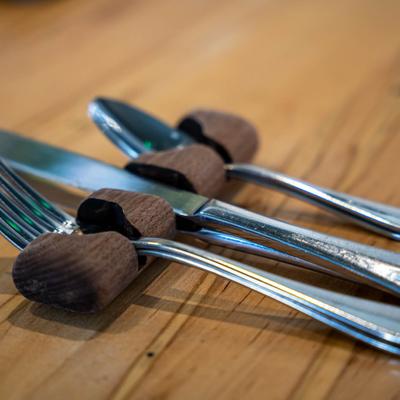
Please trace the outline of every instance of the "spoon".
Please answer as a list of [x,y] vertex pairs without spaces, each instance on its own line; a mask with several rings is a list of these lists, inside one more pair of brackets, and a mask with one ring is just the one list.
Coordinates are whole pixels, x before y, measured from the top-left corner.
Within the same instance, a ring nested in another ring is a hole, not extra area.
[[[314,185],[265,168],[249,164],[225,163],[226,177],[250,182],[281,191],[289,195],[311,203],[330,212],[334,213],[368,229],[395,240],[400,240],[400,209],[395,207],[363,199]],[[135,158],[144,153],[148,152],[168,150],[176,147],[185,146],[196,143],[196,139],[185,132],[172,127],[143,111],[137,108],[122,102],[106,98],[96,98],[89,104],[89,114],[93,121],[106,135],[112,142],[131,158]]]

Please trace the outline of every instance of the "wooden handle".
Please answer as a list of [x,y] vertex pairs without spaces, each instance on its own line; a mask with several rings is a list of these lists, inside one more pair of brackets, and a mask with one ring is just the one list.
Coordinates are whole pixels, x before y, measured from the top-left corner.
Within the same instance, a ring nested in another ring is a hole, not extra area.
[[215,197],[221,190],[225,182],[225,175],[224,164],[221,158],[211,149],[204,145],[195,144],[182,148],[178,148],[170,150],[144,154],[127,165],[126,169],[138,175],[158,181],[175,187],[179,189],[190,191],[209,197]]
[[77,312],[95,312],[104,308],[130,284],[138,274],[140,269],[151,262],[152,258],[139,258],[129,239],[137,239],[141,236],[168,238],[173,238],[175,234],[175,215],[170,205],[164,200],[156,196],[109,189],[104,189],[94,193],[79,206],[78,213],[78,221],[83,231],[99,233],[75,234],[70,235],[54,233],[44,234],[29,244],[17,258],[13,268],[13,279],[18,290],[27,298],[34,301]]
[[85,200],[81,204],[78,209],[77,220],[82,229],[89,231],[106,231],[111,230],[119,232],[132,239],[137,239],[141,236],[148,237],[173,238],[175,235],[175,215],[173,210],[169,203],[163,199],[157,196],[140,193],[111,189],[102,189],[93,193]]
[[197,142],[205,144],[212,147],[223,159],[227,163],[238,163],[249,162],[255,154],[258,146],[258,136],[257,131],[253,125],[243,118],[233,114],[205,109],[198,109],[190,112],[183,117],[177,125],[178,129],[184,131],[193,137]]
[[105,232],[96,234],[80,235],[68,235],[53,233],[44,234],[28,245],[18,256],[13,268],[13,277],[15,285],[22,295],[31,300],[72,311],[85,312],[96,312],[108,305],[138,274],[138,260],[136,251],[128,239],[116,232]]

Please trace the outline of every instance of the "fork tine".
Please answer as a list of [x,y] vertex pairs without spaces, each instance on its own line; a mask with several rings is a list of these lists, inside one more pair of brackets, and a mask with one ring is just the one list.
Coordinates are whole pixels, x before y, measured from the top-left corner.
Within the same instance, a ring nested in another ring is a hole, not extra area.
[[66,223],[75,226],[74,219],[49,202],[34,190],[9,168],[5,162],[0,158],[0,233],[16,247],[22,249],[33,240],[45,232],[63,231]]
[[[2,212],[3,218],[7,219],[7,218],[11,221],[13,221],[26,231],[32,235],[37,236],[44,232],[37,228],[33,221],[20,210],[14,210],[8,206],[5,202],[2,201],[0,204],[0,208]],[[0,200],[3,200],[0,196]]]
[[0,215],[0,231],[3,236],[17,248],[21,250],[26,247],[26,245],[31,241],[24,237],[19,234],[14,228],[10,228],[9,224],[6,223]]
[[57,221],[50,219],[39,210],[31,205],[28,200],[20,198],[23,197],[16,191],[14,183],[4,179],[3,176],[0,176],[0,199],[11,209],[26,220],[32,226],[36,225],[36,229],[42,232],[51,231],[55,230],[60,225]]
[[75,220],[69,215],[47,200],[38,193],[8,167],[6,163],[0,157],[0,175],[5,181],[8,192],[12,194],[13,198],[17,198],[24,206],[25,213],[28,213],[31,219],[36,222],[38,230],[41,227],[44,232],[49,231],[62,231],[67,227],[67,229],[72,231],[76,229],[77,227]]
[[28,186],[12,172],[2,160],[0,160],[0,231],[3,236],[21,250],[30,242],[42,234],[49,231],[55,231],[61,224],[53,217],[48,216],[48,213],[44,214],[41,210],[31,198],[31,196],[24,189]]
[[[64,212],[53,204],[48,201],[38,193],[29,185],[9,168],[2,158],[0,158],[0,172],[8,181],[12,180],[12,187],[16,188],[15,194],[19,199],[21,201],[26,203],[30,208],[34,207],[35,211],[39,211],[51,220],[55,220],[61,223],[71,219],[69,215]],[[27,196],[32,201],[30,202],[26,201]]]
[[22,202],[19,200],[19,196],[16,195],[15,190],[12,186],[11,182],[6,181],[1,175],[0,178],[0,200],[5,203],[8,207],[20,216],[30,225],[42,233],[56,229],[59,224],[52,221],[50,221],[46,218],[41,218],[41,213],[35,212],[30,208],[26,205],[26,201]]
[[2,223],[2,232],[4,236],[13,238],[19,242],[27,244],[33,240],[41,234],[36,231],[27,223],[3,203],[0,203],[0,220]]

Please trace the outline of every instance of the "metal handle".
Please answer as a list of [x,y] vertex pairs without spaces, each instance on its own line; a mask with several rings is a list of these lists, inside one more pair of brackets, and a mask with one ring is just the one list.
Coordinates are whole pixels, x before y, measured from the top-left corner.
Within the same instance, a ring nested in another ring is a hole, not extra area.
[[203,225],[215,226],[219,229],[229,228],[243,232],[247,232],[253,236],[266,240],[271,247],[293,254],[303,259],[332,269],[339,274],[352,275],[358,279],[362,279],[375,286],[400,296],[400,254],[368,246],[312,231],[270,218],[212,199],[196,212],[193,219]]
[[313,204],[324,209],[346,218],[366,228],[396,240],[400,240],[400,208],[393,207],[379,203],[366,200],[313,185],[309,183],[263,168],[251,165],[241,164],[226,165],[227,175],[230,177],[252,182],[264,186],[275,189]]
[[180,232],[188,236],[191,236],[204,242],[211,244],[262,257],[300,267],[322,273],[349,280],[355,282],[355,279],[350,277],[341,275],[336,272],[305,260],[301,258],[256,242],[250,240],[240,236],[225,232],[220,231],[216,229],[202,228],[201,229],[194,231],[181,230]]
[[371,345],[396,354],[400,354],[400,308],[398,307],[369,300],[365,300],[319,288],[307,284],[294,281],[265,271],[261,271],[236,261],[231,260],[216,254],[177,242],[156,238],[145,238],[133,242],[139,254],[156,256],[199,268],[231,280],[279,301],[324,323],[342,332]]

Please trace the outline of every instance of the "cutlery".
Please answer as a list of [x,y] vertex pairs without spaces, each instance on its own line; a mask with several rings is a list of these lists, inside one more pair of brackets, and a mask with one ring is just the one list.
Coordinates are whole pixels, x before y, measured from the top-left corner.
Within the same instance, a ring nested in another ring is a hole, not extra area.
[[[186,229],[192,225],[193,231],[198,227],[215,227],[219,230],[233,232],[241,236],[250,235],[252,239],[266,241],[269,246],[307,261],[335,271],[341,275],[349,276],[397,295],[400,295],[400,255],[396,253],[319,233],[251,212],[226,203],[187,192],[174,189],[139,177],[111,165],[10,133],[0,131],[0,156],[10,161],[12,166],[17,170],[58,183],[69,185],[92,192],[105,187],[152,194],[164,198],[173,208],[178,218],[178,226],[184,225]],[[217,230],[214,236],[218,236]]]
[[[220,153],[221,157],[225,160],[226,177],[250,182],[278,190],[284,193],[313,204],[328,211],[336,214],[366,228],[395,240],[400,240],[400,208],[366,200],[314,185],[269,169],[249,164],[233,163],[227,159],[225,153]],[[198,136],[194,136],[182,129],[176,129],[137,108],[122,102],[105,98],[97,98],[90,103],[89,113],[93,121],[106,135],[109,139],[132,159],[145,152],[167,150],[179,146],[184,146],[195,143],[199,140]],[[182,122],[179,126],[185,126]],[[214,148],[217,152],[219,148]]]
[[[338,294],[278,276],[203,250],[167,239],[157,238],[141,238],[130,241],[140,256],[154,256],[196,267],[231,280],[279,301],[371,346],[396,354],[400,354],[400,309],[394,306],[373,301],[358,299],[351,296]],[[76,220],[43,197],[10,169],[0,158],[0,233],[16,247],[23,251],[27,245],[47,232],[55,233],[58,237],[76,235],[77,241],[82,241],[84,235],[79,232],[80,228]],[[72,304],[82,304],[81,294],[89,292],[93,295],[91,281],[81,281],[72,265],[65,269],[56,268],[50,271],[48,267],[36,274],[32,265],[22,270],[14,266],[13,275],[17,288],[24,287],[23,282],[29,281],[29,292],[31,298],[49,299],[56,292],[73,288],[67,296],[57,298],[69,299],[57,304],[74,310]],[[107,272],[100,268],[92,274],[92,280]],[[78,290],[76,282],[89,287]],[[52,250],[57,249],[53,242]]]

